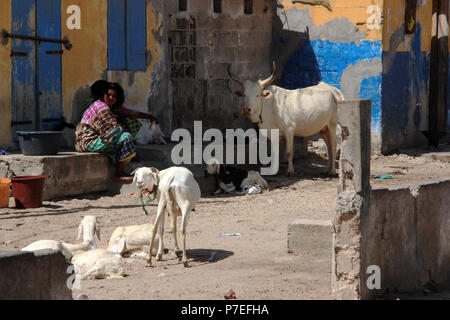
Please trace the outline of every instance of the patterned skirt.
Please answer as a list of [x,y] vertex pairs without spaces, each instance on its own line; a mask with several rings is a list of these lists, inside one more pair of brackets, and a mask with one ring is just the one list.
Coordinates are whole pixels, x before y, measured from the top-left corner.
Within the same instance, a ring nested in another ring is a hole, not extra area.
[[136,155],[136,150],[134,145],[132,141],[133,139],[131,134],[127,132],[121,132],[121,128],[119,127],[114,129],[110,136],[114,136],[111,142],[105,142],[98,138],[94,141],[87,147],[87,151],[92,152],[97,152],[105,154],[112,159],[113,164],[126,162],[130,162],[132,158]]

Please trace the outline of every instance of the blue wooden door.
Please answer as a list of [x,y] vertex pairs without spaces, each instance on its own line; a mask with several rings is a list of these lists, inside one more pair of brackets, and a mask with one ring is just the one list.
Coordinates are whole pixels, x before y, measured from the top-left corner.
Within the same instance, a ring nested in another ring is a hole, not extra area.
[[[38,129],[43,130],[51,130],[60,123],[59,120],[62,115],[62,99],[61,95],[62,89],[62,78],[61,61],[62,49],[60,43],[40,42],[38,48],[38,81],[37,85],[38,95],[38,108],[37,112],[39,116]],[[36,5],[37,29],[37,36],[41,38],[57,39],[61,39],[61,0],[37,0]]]
[[[33,130],[36,126],[36,107],[37,103],[36,90],[37,86],[36,71],[36,43],[33,41],[17,39],[12,39],[11,55],[12,69],[12,125],[13,139],[17,141],[17,136],[16,131],[26,130]],[[36,31],[35,8],[35,0],[14,0],[12,3],[12,18],[11,33],[31,36],[35,36]]]
[[[50,130],[59,124],[58,120],[62,115],[62,97],[61,44],[41,41],[12,39],[12,50],[11,54],[12,64],[12,111],[13,139],[17,140],[16,131],[25,130]],[[61,39],[61,0],[13,0],[12,5],[12,20],[11,33],[14,34],[53,39]]]

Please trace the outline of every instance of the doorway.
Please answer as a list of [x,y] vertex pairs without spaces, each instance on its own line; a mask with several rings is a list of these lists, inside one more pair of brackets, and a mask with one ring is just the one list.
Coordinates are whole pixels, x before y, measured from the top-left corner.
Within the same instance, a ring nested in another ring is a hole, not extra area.
[[17,141],[17,131],[52,130],[59,124],[62,116],[62,81],[61,56],[63,52],[61,48],[61,43],[45,41],[41,39],[48,39],[61,40],[61,0],[13,0],[12,5],[11,44],[12,80],[12,126],[13,140]]
[[449,5],[448,1],[433,0],[432,30],[431,51],[430,79],[429,118],[429,130],[423,133],[428,138],[430,146],[438,147],[440,140],[447,135],[447,92],[448,70],[448,34],[449,26],[448,22],[449,14]]

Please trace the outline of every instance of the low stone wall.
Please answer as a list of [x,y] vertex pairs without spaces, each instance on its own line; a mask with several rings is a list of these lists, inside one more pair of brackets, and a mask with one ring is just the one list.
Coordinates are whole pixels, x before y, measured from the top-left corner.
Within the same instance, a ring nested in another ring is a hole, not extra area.
[[0,177],[9,178],[13,176],[23,176],[44,175],[47,177],[45,181],[44,188],[43,200],[50,200],[55,198],[104,191],[108,189],[109,173],[110,164],[106,156],[96,153],[87,153],[67,152],[52,156],[28,156],[20,154],[4,156],[0,156]]
[[60,252],[51,250],[41,250],[36,252],[6,251],[0,252],[0,300],[72,300],[72,292],[67,286],[67,282],[70,276],[67,272],[69,266],[64,257]]
[[[361,218],[361,265],[362,275],[361,280],[362,298],[373,298],[380,294],[396,292],[413,292],[424,288],[426,284],[438,286],[450,284],[450,178],[399,186],[392,188],[373,189],[370,198],[371,203],[369,213]],[[366,271],[368,267],[373,265],[378,266],[381,274],[381,290],[369,290],[366,284],[369,275]]]

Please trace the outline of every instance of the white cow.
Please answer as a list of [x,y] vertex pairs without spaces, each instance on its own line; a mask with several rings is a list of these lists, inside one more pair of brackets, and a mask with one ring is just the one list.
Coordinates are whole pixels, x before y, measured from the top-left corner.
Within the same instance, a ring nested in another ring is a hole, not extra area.
[[336,174],[335,162],[336,156],[337,105],[339,101],[343,101],[344,97],[341,91],[334,87],[322,82],[316,85],[301,89],[291,90],[284,89],[274,85],[269,85],[275,80],[275,63],[273,63],[273,74],[268,78],[264,80],[240,82],[228,69],[230,77],[243,87],[243,91],[235,91],[236,96],[245,97],[245,104],[242,113],[247,116],[262,129],[268,129],[270,138],[270,129],[279,129],[279,136],[286,139],[286,152],[288,159],[288,166],[287,175],[293,174],[294,170],[292,161],[294,136],[307,137],[320,132],[323,139],[327,145],[329,161],[327,171],[331,176]]

